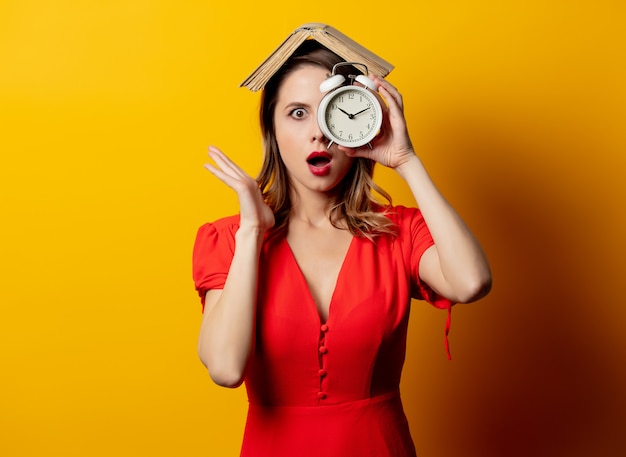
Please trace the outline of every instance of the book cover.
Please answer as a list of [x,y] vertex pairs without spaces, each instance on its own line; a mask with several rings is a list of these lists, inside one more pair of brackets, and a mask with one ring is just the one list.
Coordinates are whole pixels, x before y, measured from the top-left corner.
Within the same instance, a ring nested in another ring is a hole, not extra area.
[[309,39],[315,40],[347,61],[365,64],[370,72],[385,78],[394,67],[391,64],[336,29],[326,24],[318,23],[308,23],[296,28],[239,86],[246,87],[253,91],[257,91],[263,88],[267,82],[281,67],[303,42]]

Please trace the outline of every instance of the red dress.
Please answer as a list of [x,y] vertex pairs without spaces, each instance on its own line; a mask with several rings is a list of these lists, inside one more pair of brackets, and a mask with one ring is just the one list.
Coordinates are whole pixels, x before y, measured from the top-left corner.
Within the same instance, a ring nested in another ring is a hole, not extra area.
[[[254,356],[245,381],[249,403],[249,408],[241,453],[241,457],[415,457],[415,450],[399,395],[399,383],[405,355],[406,335],[411,298],[424,299],[440,308],[450,309],[451,303],[435,294],[418,278],[418,267],[421,256],[433,241],[419,210],[398,206],[390,209],[388,216],[398,227],[399,235],[379,237],[373,242],[361,237],[353,238],[342,265],[331,301],[327,322],[321,321],[305,279],[283,234],[267,235],[261,252],[257,309],[257,339]],[[193,280],[202,299],[208,289],[223,289],[234,250],[239,218],[232,216],[200,227],[194,248]]]

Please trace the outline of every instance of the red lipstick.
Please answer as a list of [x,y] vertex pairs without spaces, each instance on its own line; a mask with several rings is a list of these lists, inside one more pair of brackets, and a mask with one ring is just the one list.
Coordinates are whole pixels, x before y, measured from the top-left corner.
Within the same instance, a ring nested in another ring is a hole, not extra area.
[[311,173],[317,176],[325,176],[329,174],[331,170],[332,156],[326,151],[313,151],[307,158],[307,162],[309,166]]

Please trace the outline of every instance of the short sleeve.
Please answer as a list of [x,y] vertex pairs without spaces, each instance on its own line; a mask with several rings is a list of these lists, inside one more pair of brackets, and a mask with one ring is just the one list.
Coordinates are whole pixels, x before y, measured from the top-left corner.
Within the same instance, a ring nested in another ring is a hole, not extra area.
[[207,223],[198,229],[193,249],[192,264],[192,274],[195,287],[200,297],[202,305],[204,306],[206,291],[213,289],[222,289],[226,281],[234,253],[235,247],[235,234],[238,228],[238,217],[233,217],[222,219],[213,223]]
[[419,209],[399,206],[394,208],[394,215],[391,219],[397,224],[405,260],[408,264],[411,277],[411,294],[412,298],[424,300],[437,308],[447,310],[447,316],[444,334],[444,343],[448,359],[451,359],[451,355],[448,335],[451,327],[451,310],[454,303],[450,300],[438,294],[419,277],[419,265],[424,252],[434,244],[433,240],[427,225]]
[[416,299],[424,300],[429,303],[438,308],[447,309],[452,305],[451,301],[432,290],[429,285],[422,281],[419,275],[419,265],[424,252],[429,248],[435,244],[426,223],[419,209],[415,208],[407,208],[402,206],[398,206],[394,208],[397,220],[395,221],[399,228],[401,240],[405,254],[405,261],[409,262],[409,267],[411,274],[411,296]]

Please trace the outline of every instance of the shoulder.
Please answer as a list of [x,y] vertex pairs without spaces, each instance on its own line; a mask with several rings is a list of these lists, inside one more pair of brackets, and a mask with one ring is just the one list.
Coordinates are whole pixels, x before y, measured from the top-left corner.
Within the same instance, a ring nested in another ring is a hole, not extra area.
[[397,206],[390,206],[382,209],[382,210],[386,217],[392,221],[397,227],[401,229],[407,226],[409,226],[415,223],[420,223],[423,219],[421,212],[419,208],[402,206],[401,204]]
[[218,233],[230,233],[234,234],[239,227],[240,219],[239,215],[237,214],[218,219],[214,221],[205,223],[199,227],[198,232],[198,236],[202,235],[206,235]]
[[233,215],[210,222],[208,222],[200,226],[196,234],[195,249],[196,254],[221,248],[232,252],[234,251],[235,235],[239,227],[239,215]]
[[239,227],[240,219],[239,213],[235,215],[233,215],[221,218],[211,222],[208,222],[201,226],[201,228],[206,227],[211,227],[216,230],[226,230]]
[[235,234],[239,226],[239,216],[229,216],[215,221],[206,223],[199,227],[193,249],[193,278],[203,304],[206,292],[211,289],[220,289],[224,286],[235,250]]
[[[205,223],[199,227],[196,237],[196,243],[206,240],[211,240],[214,242],[220,242],[225,243],[234,247],[235,241],[235,235],[240,226],[240,215],[236,214],[218,219],[214,221]],[[280,239],[281,236],[284,237],[284,230],[274,228],[267,231],[264,237],[266,243],[275,239]]]
[[397,238],[401,244],[412,251],[416,250],[420,251],[428,247],[434,243],[428,227],[419,208],[400,206],[389,207],[385,209],[385,214],[392,222],[396,226],[397,232]]

